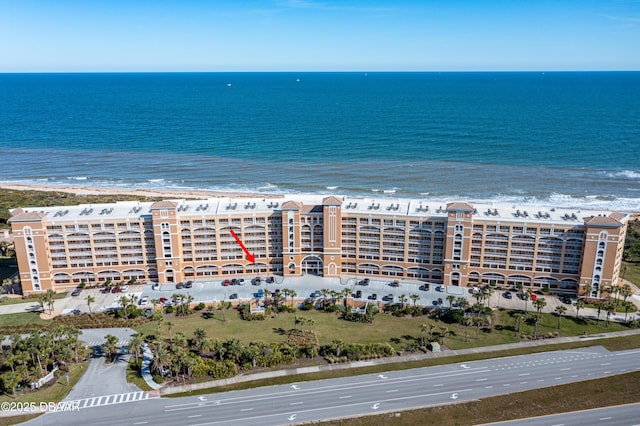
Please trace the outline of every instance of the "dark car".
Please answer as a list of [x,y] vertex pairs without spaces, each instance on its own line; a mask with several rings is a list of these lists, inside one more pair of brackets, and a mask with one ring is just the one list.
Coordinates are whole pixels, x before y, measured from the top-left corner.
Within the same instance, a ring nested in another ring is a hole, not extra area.
[[368,286],[370,282],[370,279],[368,278],[364,278],[366,279],[361,280],[359,284],[363,286]]
[[419,287],[419,290],[424,291],[428,291],[430,290],[430,286],[428,284],[424,284]]
[[82,290],[81,288],[76,288],[71,294],[71,296],[79,296],[81,294]]
[[377,300],[377,295],[378,294],[374,293],[369,297],[372,300]]
[[186,281],[184,287],[187,288],[192,288],[193,284],[193,282],[191,281]]
[[357,290],[355,294],[355,298],[361,298],[362,296],[362,292],[361,290]]
[[234,293],[230,295],[229,298],[230,299],[236,299],[238,298],[238,294],[236,293]]
[[231,285],[239,285],[239,283],[238,279],[235,279],[235,278],[231,280]]
[[571,298],[568,296],[565,295],[560,297],[560,301],[565,304],[571,304],[572,302]]
[[508,299],[512,299],[512,293],[510,292],[504,292],[503,295],[504,298]]
[[[267,276],[266,281],[267,284],[274,283],[275,281],[274,277],[268,277]],[[260,282],[259,277],[257,278],[258,282]]]
[[182,289],[184,287],[184,283],[180,282],[176,284],[176,289]]

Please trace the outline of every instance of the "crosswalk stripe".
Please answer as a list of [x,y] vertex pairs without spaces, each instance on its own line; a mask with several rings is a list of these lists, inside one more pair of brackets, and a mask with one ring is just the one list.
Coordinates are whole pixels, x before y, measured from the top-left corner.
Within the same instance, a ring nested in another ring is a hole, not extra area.
[[80,409],[102,406],[107,405],[112,405],[146,400],[160,398],[160,396],[156,393],[152,393],[144,391],[139,391],[135,392],[131,392],[119,394],[109,395],[98,397],[92,397],[68,402],[75,402]]

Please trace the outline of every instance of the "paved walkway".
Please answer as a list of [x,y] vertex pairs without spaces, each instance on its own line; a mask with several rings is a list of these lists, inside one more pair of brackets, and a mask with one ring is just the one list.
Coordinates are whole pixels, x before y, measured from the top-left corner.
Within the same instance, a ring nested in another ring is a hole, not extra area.
[[161,395],[167,395],[192,391],[269,378],[346,369],[422,360],[429,359],[451,357],[468,354],[489,353],[508,350],[584,341],[606,338],[614,338],[640,334],[639,329],[602,334],[579,336],[563,337],[552,339],[545,339],[500,345],[471,348],[456,350],[447,350],[440,352],[434,352],[415,354],[357,362],[279,370],[236,376],[228,379],[178,386],[164,387],[159,391]]
[[152,376],[150,372],[150,365],[153,358],[153,354],[149,346],[145,343],[142,348],[143,352],[143,360],[141,366],[141,374],[148,386],[156,390],[161,388],[162,386],[154,381]]

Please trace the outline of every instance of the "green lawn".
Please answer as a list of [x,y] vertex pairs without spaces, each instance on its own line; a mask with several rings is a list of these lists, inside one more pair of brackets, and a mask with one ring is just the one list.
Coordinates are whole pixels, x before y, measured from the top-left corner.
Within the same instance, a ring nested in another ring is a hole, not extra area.
[[[622,262],[622,271],[627,271],[623,273],[623,278],[633,283],[638,286],[640,286],[640,263],[636,263]],[[624,269],[628,267],[628,270]]]
[[[33,296],[13,298],[3,298],[0,301],[0,305],[10,305],[24,303],[29,303],[38,304],[37,296]],[[53,298],[55,300],[61,299],[66,297],[68,292],[62,292],[60,293],[56,293]],[[46,308],[46,303],[45,306]]]
[[[401,318],[386,314],[377,314],[373,324],[352,323],[340,319],[339,315],[316,311],[279,314],[264,321],[243,321],[235,310],[231,310],[226,313],[226,322],[221,321],[222,315],[218,312],[214,319],[206,319],[197,314],[186,317],[166,317],[161,329],[162,337],[169,337],[168,322],[173,324],[171,333],[182,332],[188,337],[192,337],[194,329],[200,327],[205,329],[209,337],[223,340],[234,336],[245,344],[254,341],[261,340],[269,343],[282,341],[290,329],[294,328],[294,319],[296,315],[312,319],[316,323],[311,329],[317,334],[320,344],[327,344],[336,339],[360,343],[388,342],[397,350],[401,350],[411,343],[417,342],[421,339],[420,330],[422,324],[435,324],[434,334],[446,326],[453,334],[445,340],[446,345],[452,349],[495,345],[518,342],[514,334],[515,321],[512,316],[512,311],[494,311],[493,328],[479,328],[479,340],[475,339],[476,331],[475,327],[468,327],[468,342],[465,342],[465,327],[458,324],[449,324],[425,317]],[[576,319],[572,317],[562,317],[560,335],[578,335],[586,333],[590,334],[629,329],[621,324],[610,322],[609,329],[605,328],[604,319],[597,325],[595,320]],[[557,316],[550,314],[543,314],[542,322],[538,326],[538,335],[557,332]],[[152,322],[135,328],[144,335],[156,333],[156,324]],[[521,335],[533,335],[533,325],[523,322],[521,326]],[[428,338],[428,330],[424,337]]]
[[0,328],[9,327],[18,327],[28,325],[35,325],[46,326],[52,322],[48,320],[42,320],[39,315],[39,313],[33,312],[25,312],[21,313],[0,315]]

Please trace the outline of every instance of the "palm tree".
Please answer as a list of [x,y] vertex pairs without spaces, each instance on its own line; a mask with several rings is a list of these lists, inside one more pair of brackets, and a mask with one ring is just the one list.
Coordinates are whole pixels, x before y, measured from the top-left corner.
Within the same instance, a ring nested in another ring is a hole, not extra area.
[[46,295],[44,294],[39,294],[37,298],[38,303],[40,306],[40,311],[44,313],[45,308],[45,304],[47,301]]
[[625,312],[625,318],[624,320],[626,323],[627,319],[627,315],[629,311],[634,305],[632,302],[628,301],[623,301],[622,306],[624,308]]
[[606,312],[606,320],[605,324],[606,328],[608,328],[611,314],[615,312],[616,306],[613,304],[609,303],[604,306],[604,308]]
[[600,317],[601,311],[604,307],[604,305],[602,302],[598,301],[595,305],[597,310],[597,324],[599,323],[599,319]]
[[321,295],[323,299],[322,303],[322,307],[325,308],[326,306],[326,302],[330,294],[331,293],[329,289],[324,288],[320,290]]
[[294,305],[294,298],[297,297],[297,292],[295,290],[291,289],[289,289],[289,296],[291,299],[291,306],[293,309]]
[[525,312],[527,312],[528,302],[528,301],[531,297],[531,293],[528,291],[524,291],[522,294],[523,299],[525,303]]
[[469,326],[473,325],[473,318],[469,316],[464,316],[462,319],[462,323],[465,327],[465,342],[468,342],[468,330]]
[[468,300],[464,297],[458,297],[456,300],[462,310],[464,311],[468,308],[469,304]]
[[48,289],[45,294],[45,296],[46,302],[49,308],[49,314],[51,315],[54,305],[54,298],[56,294],[54,290],[52,289]]
[[484,324],[485,320],[484,317],[479,314],[475,315],[477,316],[472,317],[473,319],[473,323],[476,327],[476,335],[475,340],[478,340],[479,338],[479,330],[480,326]]
[[585,307],[585,303],[581,300],[577,300],[573,305],[576,309],[576,319],[578,318],[580,309],[584,308]]
[[424,334],[429,326],[427,324],[423,323],[420,327],[421,339],[421,346],[423,346],[425,345],[424,338]]
[[102,345],[102,347],[104,351],[107,355],[110,360],[113,361],[114,354],[116,349],[116,346],[119,340],[116,336],[109,334],[108,333],[105,337],[105,341]]
[[141,349],[144,342],[143,337],[139,334],[134,334],[129,342],[129,349],[133,352],[135,357],[136,363],[137,365],[138,359],[138,355]]
[[483,295],[487,303],[486,304],[488,308],[490,305],[490,299],[493,293],[494,293],[494,289],[492,288],[493,287],[487,286],[483,288],[481,292]]
[[522,319],[526,316],[525,315],[521,313],[515,313],[514,312],[513,317],[515,321],[515,328],[514,337],[517,337],[520,331],[520,327]]
[[626,301],[628,297],[632,296],[633,292],[629,284],[624,284],[624,286],[620,288],[619,289],[619,293],[622,297],[623,295],[623,301],[627,302]]
[[418,300],[419,302],[420,296],[416,294],[412,294],[408,297],[412,300],[414,308],[416,307]]
[[533,303],[537,310],[538,315],[540,316],[542,310],[547,304],[546,300],[543,298],[538,298]]
[[193,334],[194,334],[193,342],[194,346],[200,350],[200,353],[203,353],[200,349],[207,338],[207,334],[205,330],[203,328],[199,327],[194,330]]
[[351,294],[351,290],[348,288],[344,288],[341,293],[341,294],[343,298],[343,303],[345,307],[348,305],[348,298]]
[[151,298],[151,302],[153,306],[154,312],[158,311],[157,310],[157,305],[161,304],[160,303],[160,300],[156,298],[152,299]]
[[562,315],[563,315],[566,313],[567,309],[565,306],[560,305],[555,308],[555,312],[557,313],[558,317],[557,329],[560,330],[560,324]]
[[173,322],[169,321],[166,324],[166,325],[168,329],[169,334],[169,338],[172,339],[172,331],[174,324]]
[[408,300],[405,294],[401,294],[399,297],[399,302],[400,300],[402,309],[404,309],[404,306],[405,304]]
[[453,308],[452,307],[453,302],[456,300],[456,296],[452,295],[448,295],[446,298],[449,304],[449,309]]
[[444,348],[444,339],[452,334],[452,332],[446,326],[444,327],[440,327],[440,343]]
[[94,297],[91,295],[87,295],[86,299],[89,310],[89,313],[90,317],[92,316],[91,305],[94,301],[95,303],[95,297]]

